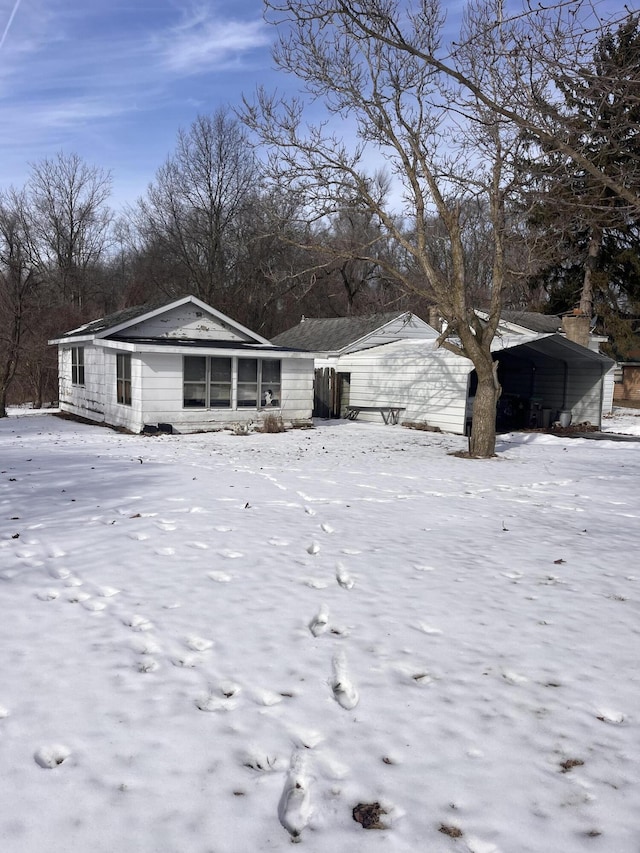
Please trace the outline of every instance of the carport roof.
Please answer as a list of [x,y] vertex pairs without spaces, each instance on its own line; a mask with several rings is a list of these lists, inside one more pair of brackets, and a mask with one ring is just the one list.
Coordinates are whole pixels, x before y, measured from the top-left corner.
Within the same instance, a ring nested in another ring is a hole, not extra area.
[[510,336],[498,337],[494,340],[493,351],[497,352],[502,349],[512,351],[519,348],[530,349],[548,357],[563,361],[568,364],[578,364],[585,361],[600,363],[604,367],[608,369],[614,366],[615,362],[606,356],[575,343],[559,334],[549,334],[547,335],[527,336],[527,340]]

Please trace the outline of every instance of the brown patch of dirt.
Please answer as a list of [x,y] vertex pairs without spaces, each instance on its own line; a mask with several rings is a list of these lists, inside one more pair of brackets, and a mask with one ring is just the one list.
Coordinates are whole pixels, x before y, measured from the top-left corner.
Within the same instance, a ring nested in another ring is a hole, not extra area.
[[575,767],[584,765],[584,761],[576,758],[571,758],[573,759],[568,759],[563,762],[561,762],[560,767],[562,768],[562,772],[564,773],[568,772]]
[[458,838],[462,837],[463,833],[458,827],[451,825],[441,824],[438,831],[452,838]]
[[354,820],[362,825],[364,829],[378,829],[380,830],[388,828],[380,819],[381,816],[387,814],[386,810],[377,802],[372,803],[360,803],[354,807],[352,814]]

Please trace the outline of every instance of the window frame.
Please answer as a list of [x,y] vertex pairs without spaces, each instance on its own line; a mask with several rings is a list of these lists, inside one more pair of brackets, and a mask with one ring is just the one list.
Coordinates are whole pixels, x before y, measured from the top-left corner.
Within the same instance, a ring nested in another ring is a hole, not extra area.
[[132,362],[130,353],[116,353],[116,400],[117,404],[121,405],[132,406],[132,378],[131,374]]
[[[183,409],[218,410],[252,410],[281,409],[282,367],[282,359],[262,359],[253,357],[214,355],[210,356],[184,355],[182,374]],[[204,360],[204,376],[197,379],[186,379],[188,359]],[[190,386],[204,386],[203,405],[189,405],[185,402],[190,398],[185,393]],[[212,366],[215,361],[228,363],[229,382],[214,378]],[[211,392],[215,387],[228,389],[228,397],[220,397],[227,405],[212,405],[214,398]],[[267,381],[263,381],[263,369],[266,362],[273,365],[274,375]],[[252,373],[251,366],[255,364],[255,378],[247,375],[246,368]],[[271,394],[271,401],[267,402],[265,395],[268,390]],[[239,379],[242,372],[243,378]]]
[[83,387],[85,382],[84,346],[71,346],[71,381],[72,385]]

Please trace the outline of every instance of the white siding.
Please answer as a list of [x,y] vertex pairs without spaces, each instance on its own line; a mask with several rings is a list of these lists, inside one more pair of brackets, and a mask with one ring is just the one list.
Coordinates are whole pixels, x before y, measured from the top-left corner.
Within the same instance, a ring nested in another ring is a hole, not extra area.
[[59,348],[59,403],[61,410],[98,422],[103,422],[105,418],[104,395],[104,367],[103,350],[97,347],[79,344],[84,350],[84,371],[85,381],[84,385],[72,385],[72,360],[71,345]]
[[243,335],[229,324],[205,312],[196,306],[188,303],[126,328],[122,333],[127,337],[152,338],[182,338],[239,341],[250,341],[255,340],[247,335]]
[[[409,343],[402,341],[341,357],[336,366],[337,371],[351,373],[350,404],[366,406],[395,405],[405,407],[400,420],[423,422],[448,432],[464,435],[468,380],[472,367],[470,361],[441,349],[434,349],[432,340],[422,340]],[[359,419],[381,421],[378,413],[362,413]]]
[[602,415],[610,415],[613,409],[613,400],[615,380],[614,376],[616,367],[612,366],[609,371],[605,375],[603,381],[602,408]]
[[[217,428],[251,421],[257,424],[266,413],[262,410],[248,408],[234,409],[184,409],[183,404],[183,356],[178,354],[160,353],[146,353],[141,355],[141,383],[144,395],[144,409],[143,424],[154,425],[161,423],[170,423],[178,432],[186,432]],[[286,423],[310,421],[312,415],[313,397],[313,359],[290,359],[282,358],[281,363],[281,407],[272,411],[281,415]]]

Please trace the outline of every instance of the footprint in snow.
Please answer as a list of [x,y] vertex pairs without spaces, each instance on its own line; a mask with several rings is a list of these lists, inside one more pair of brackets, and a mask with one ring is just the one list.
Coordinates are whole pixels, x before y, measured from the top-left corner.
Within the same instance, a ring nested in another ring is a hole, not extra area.
[[323,589],[327,588],[328,584],[325,580],[316,578],[305,578],[301,580],[305,585],[313,589]]
[[58,744],[51,744],[53,745],[44,746],[38,749],[34,755],[34,759],[39,766],[45,769],[52,769],[60,765],[69,758],[71,754],[70,750],[65,746]]
[[137,671],[141,673],[150,673],[154,672],[159,669],[159,664],[154,658],[146,657],[141,659],[137,662],[136,667]]
[[209,548],[209,546],[205,543],[197,541],[196,541],[189,543],[190,547],[197,549],[205,550]]
[[228,559],[235,559],[243,557],[245,555],[241,552],[229,549],[225,549],[218,552],[219,555]]
[[428,635],[440,635],[444,632],[442,630],[431,626],[425,623],[421,622],[416,625],[417,630]]
[[334,529],[330,524],[326,523],[322,523],[321,526],[322,531],[328,534],[334,533]]
[[51,601],[57,599],[59,595],[58,591],[54,589],[45,589],[39,591],[35,594],[38,599],[42,601]]
[[133,630],[142,632],[150,630],[154,627],[151,621],[142,615],[135,614],[127,617],[122,620],[124,625],[131,628]]
[[625,715],[620,712],[609,709],[598,709],[596,716],[599,721],[615,724],[622,724],[625,720]]
[[153,638],[147,637],[137,637],[132,640],[131,645],[132,649],[137,653],[141,655],[150,655],[160,653],[160,648]]
[[227,711],[233,710],[236,706],[236,698],[241,691],[241,686],[232,682],[224,682],[216,689],[211,688],[209,693],[202,695],[195,700],[195,704],[198,709],[204,712]]
[[336,569],[336,579],[338,583],[342,588],[347,589],[352,589],[354,585],[354,582],[344,566],[339,562]]
[[285,783],[278,807],[278,816],[281,824],[289,833],[294,840],[298,839],[302,832],[308,824],[312,811],[309,788],[310,784],[307,776],[304,756],[299,752],[294,752],[290,764]]
[[315,555],[319,553],[320,549],[320,545],[315,541],[313,541],[306,549],[307,553],[311,555]]
[[175,553],[175,549],[172,547],[163,547],[155,549],[156,555],[161,556],[173,556]]
[[515,685],[525,683],[528,681],[527,677],[520,675],[512,671],[505,670],[501,673],[503,678],[507,683]]
[[275,547],[285,547],[290,544],[288,540],[277,538],[272,538],[268,540],[268,544],[269,544]]
[[184,640],[186,647],[193,651],[203,652],[210,649],[213,645],[213,641],[208,639],[193,635],[188,635]]
[[0,704],[0,719],[2,719],[7,718],[10,714],[9,710],[4,706]]
[[308,624],[309,631],[316,637],[319,636],[327,631],[329,627],[328,614],[326,607],[322,605],[317,613]]
[[66,552],[58,546],[53,546],[49,549],[48,556],[55,559],[66,556]]
[[212,580],[219,583],[226,583],[232,581],[232,576],[224,572],[220,571],[212,571],[206,575]]
[[196,655],[181,652],[172,656],[171,661],[174,667],[183,668],[195,668],[200,661],[200,658]]
[[82,603],[92,597],[87,593],[78,591],[75,591],[68,594],[67,599],[68,603]]
[[69,578],[71,573],[68,569],[60,567],[61,568],[54,568],[49,570],[50,577],[56,580],[65,580]]
[[346,669],[346,661],[343,655],[336,655],[333,662],[334,675],[331,684],[332,689],[335,700],[346,710],[351,710],[359,703],[359,696],[358,692],[351,681]]

